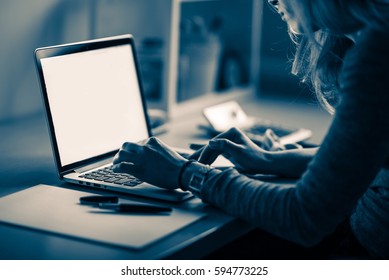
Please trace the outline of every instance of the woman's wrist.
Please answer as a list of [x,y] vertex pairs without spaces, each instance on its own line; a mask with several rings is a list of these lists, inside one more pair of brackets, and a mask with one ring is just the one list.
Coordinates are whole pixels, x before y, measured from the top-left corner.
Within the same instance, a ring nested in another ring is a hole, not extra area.
[[188,190],[186,186],[182,184],[183,180],[183,174],[186,169],[191,163],[195,161],[196,160],[187,160],[187,161],[183,163],[179,172],[178,177],[178,184],[179,188],[180,188],[185,191],[187,191]]
[[317,148],[309,148],[307,149],[297,149],[289,150],[274,152],[270,152],[268,156],[269,160],[271,163],[270,165],[276,175],[291,177],[300,177],[306,169],[309,162],[315,155],[317,151]]

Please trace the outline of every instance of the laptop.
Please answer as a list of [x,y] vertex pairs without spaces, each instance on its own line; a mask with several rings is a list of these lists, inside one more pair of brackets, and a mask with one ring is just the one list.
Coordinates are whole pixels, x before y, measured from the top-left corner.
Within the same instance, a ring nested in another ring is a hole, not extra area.
[[41,48],[35,49],[35,58],[42,94],[52,147],[59,178],[64,181],[84,186],[114,191],[151,198],[175,202],[181,201],[191,197],[191,193],[178,190],[165,190],[141,181],[129,175],[123,174],[114,174],[111,169],[113,157],[124,142],[137,142],[148,138],[152,136],[139,74],[139,68],[136,56],[134,38],[130,35],[118,36],[69,44]]

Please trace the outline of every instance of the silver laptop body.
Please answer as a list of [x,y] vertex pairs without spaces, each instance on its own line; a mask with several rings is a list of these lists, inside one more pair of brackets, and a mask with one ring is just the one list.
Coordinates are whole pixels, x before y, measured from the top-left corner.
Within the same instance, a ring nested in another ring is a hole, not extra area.
[[141,83],[133,36],[129,35],[119,36],[35,49],[35,58],[53,151],[58,172],[60,179],[72,183],[90,187],[115,191],[152,198],[178,202],[193,196],[189,193],[177,190],[171,191],[165,190],[143,182],[136,184],[129,183],[126,176],[118,180],[101,179],[97,180],[88,175],[111,165],[113,157],[124,142],[136,142],[149,138],[151,134]]

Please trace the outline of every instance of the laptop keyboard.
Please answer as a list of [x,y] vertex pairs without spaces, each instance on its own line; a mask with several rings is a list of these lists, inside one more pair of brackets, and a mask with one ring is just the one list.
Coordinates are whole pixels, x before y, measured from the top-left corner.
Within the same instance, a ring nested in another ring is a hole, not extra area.
[[112,169],[113,167],[114,166],[109,166],[104,168],[96,170],[93,171],[79,176],[81,178],[90,179],[94,180],[108,183],[112,183],[126,186],[133,187],[142,183],[144,183],[132,175],[121,173],[114,173]]

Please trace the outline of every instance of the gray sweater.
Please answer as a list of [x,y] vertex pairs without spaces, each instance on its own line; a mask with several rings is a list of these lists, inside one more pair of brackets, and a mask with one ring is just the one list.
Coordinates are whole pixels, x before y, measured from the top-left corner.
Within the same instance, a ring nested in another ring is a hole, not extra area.
[[351,227],[358,240],[373,256],[389,258],[389,170],[385,168],[389,154],[389,31],[385,28],[381,30],[367,30],[360,36],[355,45],[347,54],[344,60],[341,76],[341,86],[340,99],[333,122],[318,152],[299,181],[295,185],[285,186],[250,179],[233,169],[222,171],[213,169],[209,173],[200,195],[204,202],[218,206],[228,213],[246,220],[264,230],[286,239],[308,246],[316,244],[326,236],[332,233],[341,222],[350,217]]

